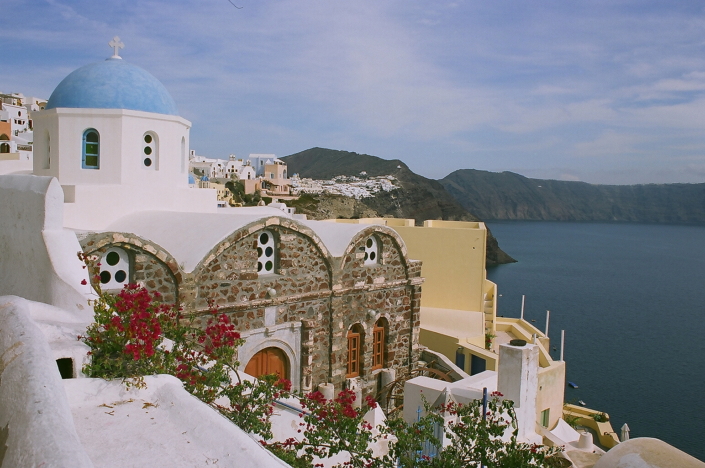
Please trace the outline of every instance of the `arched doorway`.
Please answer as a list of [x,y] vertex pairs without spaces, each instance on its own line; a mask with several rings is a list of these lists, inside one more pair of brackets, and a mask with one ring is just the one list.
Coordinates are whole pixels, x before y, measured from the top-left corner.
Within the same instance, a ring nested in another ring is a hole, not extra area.
[[269,347],[257,352],[249,361],[245,369],[246,373],[255,377],[259,377],[263,375],[276,374],[285,379],[289,379],[289,365],[287,356],[281,349],[274,347]]

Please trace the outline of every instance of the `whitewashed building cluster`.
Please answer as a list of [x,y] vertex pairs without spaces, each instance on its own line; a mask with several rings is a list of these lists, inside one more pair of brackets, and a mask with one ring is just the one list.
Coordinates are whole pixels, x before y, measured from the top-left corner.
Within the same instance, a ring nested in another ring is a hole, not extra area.
[[192,177],[192,186],[200,188],[220,188],[218,199],[222,200],[228,196],[223,183],[230,180],[237,181],[243,185],[245,194],[252,194],[260,191],[263,195],[276,196],[287,196],[292,194],[290,182],[286,163],[272,154],[251,154],[244,159],[231,154],[227,160],[201,156],[196,154],[195,150],[191,150],[189,156],[189,172]]
[[300,178],[296,173],[291,179],[292,191],[297,194],[306,193],[313,194],[322,193],[336,195],[340,195],[357,199],[372,197],[381,192],[388,192],[398,188],[398,183],[396,177],[392,175],[369,177],[370,178],[361,178],[354,176],[337,176],[328,180],[321,180],[306,178]]
[[24,170],[31,170],[33,137],[33,124],[31,113],[43,109],[47,101],[34,97],[26,97],[21,93],[15,93],[7,94],[0,92],[0,160],[7,162],[0,171],[13,172]]

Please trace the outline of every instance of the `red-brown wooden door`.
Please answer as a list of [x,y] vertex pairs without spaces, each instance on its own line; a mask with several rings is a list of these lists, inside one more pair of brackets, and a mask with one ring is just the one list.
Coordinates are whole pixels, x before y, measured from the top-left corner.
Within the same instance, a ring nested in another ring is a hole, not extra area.
[[276,374],[285,379],[289,379],[288,370],[288,360],[282,349],[271,347],[260,351],[253,356],[248,363],[245,369],[246,373],[255,377],[259,377],[263,375]]

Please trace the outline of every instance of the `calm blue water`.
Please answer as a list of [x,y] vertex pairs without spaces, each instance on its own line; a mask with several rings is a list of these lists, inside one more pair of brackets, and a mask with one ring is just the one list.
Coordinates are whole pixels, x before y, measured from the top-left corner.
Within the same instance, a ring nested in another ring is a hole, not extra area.
[[526,295],[525,318],[544,330],[546,309],[551,311],[549,333],[553,345],[560,349],[560,329],[566,330],[565,359],[567,363],[567,380],[577,382],[579,389],[566,388],[566,400],[571,403],[581,399],[591,408],[607,412],[617,434],[626,421],[633,437],[657,437],[700,459],[705,459],[705,227],[648,225],[541,222],[489,222],[488,226],[500,242],[502,249],[517,259],[519,263],[488,268],[488,278],[497,284],[499,292],[498,314],[510,317],[519,317],[522,294]]

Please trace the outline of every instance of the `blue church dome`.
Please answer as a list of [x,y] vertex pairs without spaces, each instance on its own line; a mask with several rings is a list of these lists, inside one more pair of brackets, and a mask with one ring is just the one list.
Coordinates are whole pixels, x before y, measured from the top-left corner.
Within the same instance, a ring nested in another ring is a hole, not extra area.
[[119,58],[110,58],[104,61],[87,65],[74,71],[61,81],[51,95],[45,109],[60,108],[88,108],[111,109],[126,109],[173,115],[178,115],[178,110],[174,101],[164,86],[153,76],[144,70]]
[[196,183],[195,180],[195,179],[191,173],[189,173],[188,176],[188,184],[193,185]]
[[207,175],[204,175],[201,179],[201,181],[209,181],[209,179]]

